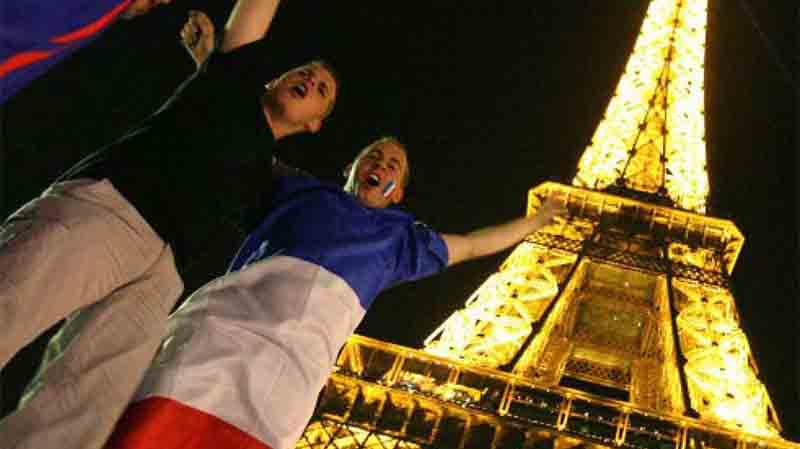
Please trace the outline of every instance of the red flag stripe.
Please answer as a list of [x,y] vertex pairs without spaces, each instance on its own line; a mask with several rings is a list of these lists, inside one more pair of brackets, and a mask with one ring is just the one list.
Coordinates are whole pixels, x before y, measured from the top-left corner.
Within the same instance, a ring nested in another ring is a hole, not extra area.
[[1,62],[0,63],[0,78],[15,70],[48,58],[52,54],[57,51],[52,50],[50,51],[28,51],[17,54]]
[[132,0],[125,0],[101,17],[93,22],[86,25],[74,31],[50,39],[52,43],[61,44],[67,44],[87,37],[95,34],[109,25],[121,13],[128,7]]
[[105,449],[271,449],[270,447],[230,424],[214,416],[174,400],[158,397],[151,397],[131,405],[120,420]]

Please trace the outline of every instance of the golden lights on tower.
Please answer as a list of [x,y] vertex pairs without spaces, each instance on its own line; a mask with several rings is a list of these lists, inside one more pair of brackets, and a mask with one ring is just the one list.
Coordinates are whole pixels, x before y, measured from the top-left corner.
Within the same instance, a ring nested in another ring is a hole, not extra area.
[[476,366],[495,368],[510,362],[532,331],[532,323],[537,322],[558,292],[558,280],[553,270],[571,266],[576,259],[575,255],[554,253],[526,241],[517,247],[498,273],[493,274],[468,300],[464,309],[455,312],[435,331],[425,341],[426,351],[444,357],[454,358]]
[[[628,390],[632,403],[664,412],[692,409],[708,422],[757,435],[777,436],[777,423],[770,415],[772,407],[764,385],[757,378],[746,337],[738,324],[733,298],[727,288],[684,279],[667,279],[665,264],[646,277],[659,280],[647,306],[636,312],[651,327],[634,342],[641,350],[626,346],[615,348],[601,342],[621,339],[623,321],[631,312],[622,305],[625,288],[609,296],[608,291],[618,280],[636,278],[609,270],[592,271],[605,274],[590,281],[571,280],[566,274],[580,261],[577,254],[556,249],[530,239],[519,245],[504,264],[465,303],[425,340],[425,352],[475,366],[508,369],[521,349],[525,351],[513,372],[552,385],[571,372]],[[709,182],[705,169],[703,64],[705,50],[706,0],[656,0],[651,3],[624,74],[589,147],[582,156],[573,184],[585,190],[584,205],[572,207],[586,210],[590,201],[602,211],[585,220],[577,219],[542,231],[547,234],[591,245],[643,257],[721,274],[730,273],[743,240],[733,224],[719,224],[704,215]],[[612,186],[666,197],[672,206],[689,212],[643,203],[635,206],[618,203],[600,192]],[[626,209],[639,211],[645,227],[632,233],[621,228],[611,232],[600,224],[614,215],[623,217]],[[681,240],[700,229],[709,235],[688,243]],[[714,248],[711,239],[731,239],[726,249]],[[529,213],[535,212],[538,199],[532,193]],[[605,371],[614,375],[605,380],[592,373]],[[536,337],[523,349],[538,322]],[[675,323],[667,312],[674,301]],[[579,343],[588,331],[592,341]],[[624,266],[634,259],[619,258]],[[555,301],[547,319],[545,311]],[[582,319],[592,311],[593,320]],[[683,360],[677,361],[677,345]],[[533,190],[545,193],[542,185]]]
[[705,50],[706,1],[655,0],[651,4],[627,66],[602,120],[581,159],[573,185],[600,190],[615,184],[634,190],[665,195],[679,208],[704,213],[709,187],[705,168],[703,63]]
[[675,287],[679,312],[677,320],[680,343],[687,360],[685,368],[692,405],[701,415],[728,427],[740,428],[750,433],[761,435],[777,435],[777,430],[768,424],[768,411],[771,407],[769,396],[763,384],[758,380],[754,369],[747,339],[739,325],[733,298],[728,290],[700,286],[676,281]]

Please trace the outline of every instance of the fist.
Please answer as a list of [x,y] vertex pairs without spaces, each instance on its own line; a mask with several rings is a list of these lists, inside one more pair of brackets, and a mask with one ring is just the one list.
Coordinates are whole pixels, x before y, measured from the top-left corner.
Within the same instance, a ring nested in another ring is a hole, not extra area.
[[549,225],[556,221],[557,218],[563,218],[567,216],[568,212],[566,205],[566,196],[562,193],[553,193],[546,198],[535,215],[542,225]]
[[180,35],[182,43],[198,66],[202,65],[214,49],[215,42],[214,37],[215,32],[213,24],[207,15],[200,11],[193,10],[189,12],[189,17],[180,32]]

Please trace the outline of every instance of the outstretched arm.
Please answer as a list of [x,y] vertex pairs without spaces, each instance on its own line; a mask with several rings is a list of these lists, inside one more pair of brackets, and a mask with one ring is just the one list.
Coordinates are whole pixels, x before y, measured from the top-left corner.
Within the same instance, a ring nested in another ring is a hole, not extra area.
[[448,248],[450,266],[465,261],[493,254],[508,248],[520,241],[530,234],[551,223],[555,217],[566,215],[566,209],[563,205],[563,200],[555,197],[549,197],[536,214],[516,219],[509,222],[480,229],[463,235],[453,234],[441,234]]
[[225,33],[221,47],[223,53],[232,51],[232,50],[260,39],[265,36],[274,16],[280,0],[238,0],[225,26]]

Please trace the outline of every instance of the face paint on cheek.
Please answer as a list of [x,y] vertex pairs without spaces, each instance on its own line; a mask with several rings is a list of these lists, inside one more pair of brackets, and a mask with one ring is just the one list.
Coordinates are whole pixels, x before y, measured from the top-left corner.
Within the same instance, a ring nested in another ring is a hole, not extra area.
[[390,180],[386,185],[383,190],[383,197],[385,198],[389,196],[394,191],[396,187],[396,183],[394,180]]

